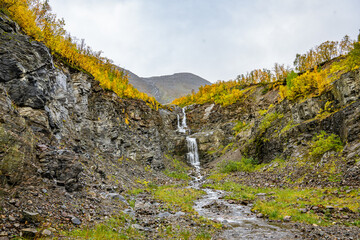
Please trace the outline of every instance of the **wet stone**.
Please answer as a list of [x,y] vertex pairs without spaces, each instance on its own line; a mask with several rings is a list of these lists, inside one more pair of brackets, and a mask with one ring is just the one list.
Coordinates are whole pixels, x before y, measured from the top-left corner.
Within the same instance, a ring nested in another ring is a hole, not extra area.
[[175,213],[174,217],[175,215],[177,217],[186,215],[186,213],[184,212],[180,212],[182,211]]
[[37,146],[37,147],[40,149],[38,150],[45,151],[49,148],[45,145],[41,144]]
[[167,218],[172,216],[173,215],[168,212],[162,212],[164,213],[160,213],[156,216],[159,218]]
[[326,209],[330,211],[331,212],[332,212],[336,209],[332,206],[326,206]]
[[138,230],[143,231],[150,231],[150,228],[144,227],[138,224],[133,224],[132,227]]
[[301,208],[298,210],[302,213],[307,213],[309,211],[305,208]]
[[81,220],[75,217],[73,217],[72,219],[71,217],[71,222],[75,225],[80,225],[82,223]]
[[132,209],[131,208],[123,210],[123,214],[124,213],[132,217],[135,217],[135,211]]
[[50,230],[46,229],[44,230],[43,230],[41,234],[44,236],[51,236],[52,234],[52,232]]
[[126,199],[121,195],[117,193],[110,193],[106,196],[111,199],[120,201],[128,205],[128,203]]
[[27,211],[23,211],[23,220],[31,223],[37,223],[41,221],[41,217],[39,213],[35,213]]
[[260,193],[256,194],[256,196],[262,197],[267,195],[267,193]]
[[342,212],[353,212],[347,207],[345,207],[343,208],[338,209]]

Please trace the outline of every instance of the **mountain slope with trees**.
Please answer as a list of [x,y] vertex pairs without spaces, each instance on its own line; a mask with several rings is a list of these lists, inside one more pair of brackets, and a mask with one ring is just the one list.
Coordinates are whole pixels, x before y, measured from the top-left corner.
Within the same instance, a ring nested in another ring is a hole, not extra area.
[[[138,99],[131,85],[119,81],[119,87],[129,91],[121,92],[104,87],[108,82],[114,82],[110,75],[100,76],[93,74],[48,46],[51,37],[46,40],[36,39],[47,36],[37,28],[50,27],[45,21],[34,28],[26,26],[28,17],[26,7],[43,6],[48,14],[47,1],[22,1],[0,0],[0,229],[0,238],[5,240],[13,238],[110,239],[213,239],[226,238],[221,234],[237,229],[226,222],[213,221],[199,216],[194,208],[194,202],[205,195],[203,187],[227,191],[222,200],[240,209],[247,209],[249,215],[288,229],[295,229],[297,239],[360,239],[360,41],[344,40],[336,45],[326,43],[323,48],[337,49],[338,53],[325,54],[320,46],[305,54],[297,56],[294,70],[276,64],[274,71],[256,70],[244,76],[240,75],[236,81],[222,82],[200,88],[199,92],[177,100],[185,109],[173,105],[158,109],[160,105],[146,98]],[[196,172],[187,159],[189,137],[196,140],[203,181],[199,189],[189,187]],[[214,201],[204,207],[221,215],[227,212],[226,206]],[[187,121],[186,132],[178,130],[178,122],[185,114]],[[97,59],[95,69],[105,63]],[[270,233],[271,237],[278,238],[277,233]],[[10,16],[21,23],[22,29]]]

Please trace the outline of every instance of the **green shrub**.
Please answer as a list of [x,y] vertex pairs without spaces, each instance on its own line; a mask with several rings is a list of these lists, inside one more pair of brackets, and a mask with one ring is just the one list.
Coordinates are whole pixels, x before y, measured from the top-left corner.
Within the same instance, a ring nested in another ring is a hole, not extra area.
[[357,42],[354,43],[354,48],[350,51],[348,59],[347,64],[349,68],[349,70],[353,70],[359,67],[360,65],[360,33],[358,36]]
[[245,122],[241,121],[238,121],[234,127],[233,130],[235,132],[235,136],[239,134],[241,132],[248,129],[249,128],[249,124]]
[[292,128],[300,124],[294,124],[294,121],[292,120],[290,121],[289,121],[285,127],[280,131],[280,134],[282,134],[286,132]]
[[321,131],[320,134],[314,137],[310,144],[310,149],[309,153],[311,157],[315,160],[316,160],[320,159],[323,155],[325,153],[329,151],[333,151],[340,152],[343,148],[343,144],[340,138],[340,137],[335,134],[330,135],[323,131]]
[[289,89],[291,89],[293,86],[294,85],[292,80],[296,78],[297,76],[298,78],[298,74],[293,71],[292,71],[289,73],[288,74],[286,78],[286,84]]
[[261,122],[259,126],[259,128],[263,131],[264,131],[269,128],[274,121],[280,119],[284,117],[284,115],[282,114],[276,113],[278,112],[274,112],[266,115]]

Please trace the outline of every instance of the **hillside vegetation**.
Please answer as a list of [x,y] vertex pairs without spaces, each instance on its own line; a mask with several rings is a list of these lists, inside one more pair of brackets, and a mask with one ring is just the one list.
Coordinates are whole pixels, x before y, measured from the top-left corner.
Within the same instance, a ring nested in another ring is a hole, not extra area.
[[348,71],[354,70],[360,66],[360,35],[356,41],[351,40],[349,36],[345,36],[340,42],[336,41],[327,41],[303,54],[297,54],[294,63],[294,68],[286,67],[275,62],[273,70],[265,69],[256,69],[248,73],[239,75],[235,80],[226,81],[220,81],[214,84],[208,86],[200,87],[199,91],[174,100],[172,103],[181,106],[185,106],[193,104],[215,103],[224,106],[243,101],[246,95],[251,88],[246,88],[255,85],[267,85],[266,91],[275,88],[279,89],[281,99],[286,98],[292,100],[317,96],[328,90],[331,86],[331,82],[338,78],[342,74]]
[[160,105],[153,97],[149,97],[147,94],[140,92],[129,83],[127,75],[117,67],[113,65],[112,60],[101,56],[102,51],[95,51],[85,44],[84,38],[80,41],[73,37],[64,29],[65,23],[64,19],[58,19],[56,15],[51,12],[51,8],[48,0],[0,0],[0,9],[18,23],[24,32],[28,35],[34,38],[34,40],[42,42],[51,50],[52,54],[58,57],[71,66],[85,71],[93,75],[103,88],[114,91],[120,98],[131,98],[144,100],[151,107],[157,109]]

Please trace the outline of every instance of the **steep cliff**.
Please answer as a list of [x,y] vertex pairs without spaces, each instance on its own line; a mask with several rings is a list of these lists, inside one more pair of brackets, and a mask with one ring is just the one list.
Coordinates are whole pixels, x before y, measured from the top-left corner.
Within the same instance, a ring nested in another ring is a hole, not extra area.
[[[296,163],[300,161],[308,161],[307,167],[293,168],[292,181],[302,184],[324,185],[335,185],[340,184],[359,186],[360,182],[359,176],[360,136],[359,138],[360,125],[359,118],[360,76],[359,69],[342,75],[339,79],[334,82],[331,90],[320,96],[297,101],[280,100],[277,89],[269,90],[269,86],[256,85],[248,88],[242,102],[225,107],[213,104],[193,105],[187,108],[188,125],[194,131],[193,136],[197,137],[203,164],[215,160],[210,166],[223,161],[239,160],[243,157],[254,159],[257,164],[268,163],[276,159],[284,159],[290,163]],[[342,151],[333,150],[327,152],[325,145],[323,151],[318,156],[314,156],[314,143],[321,137],[332,136],[338,136],[341,141]],[[283,172],[279,169],[275,169],[284,181],[288,179],[290,170]],[[339,166],[331,174],[325,166],[332,164]],[[338,176],[337,181],[327,181],[334,175]],[[315,175],[320,175],[314,179]]]
[[[153,110],[140,100],[122,99],[112,92],[103,90],[92,76],[68,66],[58,59],[54,59],[47,48],[42,44],[21,33],[19,26],[4,15],[0,15],[0,99],[1,103],[0,120],[0,151],[1,208],[4,213],[20,221],[24,210],[36,213],[42,212],[42,217],[66,223],[74,217],[80,214],[80,206],[88,206],[81,214],[89,215],[81,221],[92,221],[96,209],[96,218],[102,219],[116,209],[123,208],[119,202],[115,204],[112,198],[123,199],[119,194],[126,190],[141,186],[146,181],[157,183],[170,180],[158,170],[164,169],[165,164],[164,155],[168,136],[166,132],[175,130],[175,115],[171,116],[169,110],[162,110],[166,116],[161,118],[161,112]],[[22,225],[15,228],[10,224],[8,233],[18,235]],[[173,125],[166,126],[163,121],[170,121]],[[61,210],[60,205],[66,206]]]

